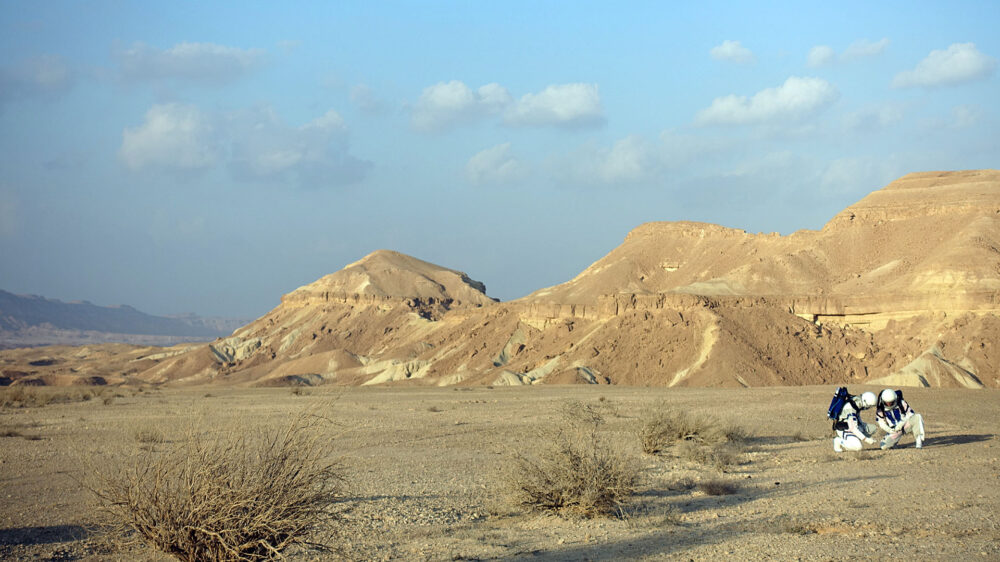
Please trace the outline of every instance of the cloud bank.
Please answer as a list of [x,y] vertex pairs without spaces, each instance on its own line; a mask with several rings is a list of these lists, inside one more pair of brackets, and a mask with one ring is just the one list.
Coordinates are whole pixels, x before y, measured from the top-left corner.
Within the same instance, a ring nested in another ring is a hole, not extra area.
[[573,83],[561,85],[551,85],[538,94],[526,94],[505,113],[504,122],[509,125],[522,126],[548,126],[569,127],[601,125],[604,119],[598,88],[596,84]]
[[740,41],[727,40],[710,50],[710,55],[713,59],[739,63],[749,63],[754,61],[754,55],[750,50],[741,45]]
[[371,168],[371,164],[351,156],[348,151],[348,130],[341,116],[333,110],[299,127],[287,126],[269,106],[245,110],[222,116],[207,115],[194,106],[173,103],[153,105],[140,126],[124,129],[119,155],[126,168],[136,172],[191,173],[202,172],[221,164],[227,164],[232,177],[241,181],[278,182],[293,181],[304,187],[319,187],[349,184],[361,180]]
[[501,116],[504,125],[519,127],[553,127],[570,128],[596,126],[605,123],[597,84],[574,83],[548,86],[542,92],[526,94],[516,101],[507,89],[496,83],[487,84],[475,90],[460,81],[454,80],[449,82],[442,82],[425,88],[420,97],[411,110],[411,124],[416,131],[435,132],[447,130],[493,116]]
[[797,120],[812,114],[833,103],[839,96],[837,89],[827,81],[819,78],[805,77],[790,77],[780,86],[762,90],[751,97],[732,95],[716,98],[709,107],[698,112],[695,122],[700,125],[742,125]]
[[485,85],[474,91],[461,81],[454,80],[449,82],[442,82],[425,88],[412,110],[411,123],[415,129],[423,131],[441,131],[490,115],[496,114],[512,103],[512,98],[506,89],[495,83]]
[[135,82],[173,80],[216,86],[230,83],[242,77],[263,64],[267,53],[261,49],[243,49],[208,43],[183,42],[164,51],[137,41],[131,47],[115,51],[114,56],[118,63],[121,76],[126,80]]
[[846,63],[860,59],[880,55],[890,44],[890,39],[884,38],[878,41],[871,41],[867,39],[861,39],[849,45],[839,56],[832,47],[825,45],[816,46],[810,49],[807,58],[807,66],[814,68],[825,66],[838,62]]
[[912,70],[905,71],[896,75],[892,84],[895,88],[949,86],[978,80],[993,74],[997,66],[997,60],[979,51],[973,43],[956,43],[943,50],[934,50]]
[[284,123],[271,108],[265,107],[236,113],[229,118],[228,129],[232,150],[228,166],[234,178],[242,181],[275,182],[293,181],[304,187],[319,187],[350,184],[364,179],[372,164],[358,159],[348,154],[348,130],[341,116],[333,110],[299,127],[293,127]]
[[216,140],[216,127],[195,106],[172,103],[155,105],[148,110],[142,125],[124,130],[119,156],[126,166],[132,170],[151,169],[172,172],[187,172],[203,170],[215,165],[220,157],[220,148]]

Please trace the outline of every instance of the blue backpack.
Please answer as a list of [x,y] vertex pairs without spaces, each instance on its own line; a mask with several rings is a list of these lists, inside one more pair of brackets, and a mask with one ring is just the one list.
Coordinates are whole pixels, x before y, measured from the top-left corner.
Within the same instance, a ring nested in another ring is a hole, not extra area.
[[861,411],[854,402],[854,396],[850,395],[846,387],[838,387],[835,393],[828,409],[828,418],[834,421],[834,429],[837,429],[837,422],[845,405],[850,404],[857,411]]

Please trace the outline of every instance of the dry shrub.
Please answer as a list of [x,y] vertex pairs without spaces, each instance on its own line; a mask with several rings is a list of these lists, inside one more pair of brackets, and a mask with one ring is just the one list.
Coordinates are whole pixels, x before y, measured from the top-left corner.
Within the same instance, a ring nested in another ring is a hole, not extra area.
[[800,430],[791,435],[790,438],[793,442],[802,442],[811,441],[813,437],[811,437]]
[[565,421],[574,425],[597,426],[605,423],[605,417],[601,407],[575,400],[568,400],[563,403],[560,408],[560,417]]
[[313,416],[299,415],[285,429],[253,431],[241,428],[210,435],[191,429],[183,442],[160,453],[150,448],[139,451],[118,468],[96,469],[90,489],[97,497],[100,508],[113,525],[179,560],[258,560],[279,558],[284,549],[295,543],[323,547],[312,539],[322,525],[338,518],[331,510],[342,481],[341,467],[331,457],[327,439],[322,441]]
[[510,464],[504,467],[500,481],[505,490],[508,501],[517,507],[566,515],[574,515],[588,518],[603,515],[621,515],[624,504],[635,492],[639,468],[633,456],[612,445],[608,438],[599,434],[595,424],[586,428],[576,428],[550,433],[545,444],[533,454],[515,453]]
[[159,429],[152,427],[142,428],[135,431],[133,435],[136,442],[145,445],[150,445],[163,443],[165,439],[163,434]]
[[681,510],[669,504],[659,504],[641,503],[632,505],[622,511],[622,517],[630,528],[641,529],[658,528],[681,525],[683,520]]
[[95,394],[93,390],[85,388],[71,388],[36,386],[17,385],[0,389],[0,408],[34,408],[47,406],[53,404],[68,403],[91,400]]
[[670,491],[687,491],[696,487],[696,482],[689,477],[681,477],[667,484],[666,488]]
[[711,496],[729,495],[734,494],[739,490],[738,486],[735,482],[719,479],[710,479],[698,483],[698,489],[704,493]]
[[743,462],[743,448],[739,445],[729,442],[710,444],[704,444],[693,441],[683,441],[675,447],[678,456],[721,471]]
[[741,444],[749,438],[749,433],[739,426],[727,425],[711,417],[699,417],[686,412],[673,410],[668,406],[662,404],[645,415],[644,419],[637,429],[642,449],[646,454],[658,454],[675,443],[687,441],[710,444],[719,443]]

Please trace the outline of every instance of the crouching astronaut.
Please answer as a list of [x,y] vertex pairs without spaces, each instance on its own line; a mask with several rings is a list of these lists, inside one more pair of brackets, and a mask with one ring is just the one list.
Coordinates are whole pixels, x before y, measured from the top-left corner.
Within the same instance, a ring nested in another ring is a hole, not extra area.
[[878,405],[876,411],[876,421],[886,434],[881,441],[880,447],[884,450],[894,447],[899,441],[904,433],[909,432],[913,434],[916,448],[921,448],[925,437],[923,420],[921,414],[916,413],[902,397],[901,393],[890,389],[885,389],[880,393]]
[[834,425],[836,436],[833,440],[834,452],[853,451],[859,451],[863,449],[863,443],[874,444],[875,440],[871,437],[877,430],[876,425],[863,422],[860,418],[860,411],[876,406],[876,395],[872,392],[864,392],[857,400],[853,400],[844,405],[840,415]]

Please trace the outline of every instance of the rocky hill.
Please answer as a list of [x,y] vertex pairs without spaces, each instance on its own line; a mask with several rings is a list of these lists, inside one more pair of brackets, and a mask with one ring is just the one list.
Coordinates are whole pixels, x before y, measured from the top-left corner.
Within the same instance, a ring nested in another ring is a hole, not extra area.
[[[128,380],[172,384],[493,384],[581,383],[681,386],[758,386],[838,383],[979,387],[1000,387],[1000,320],[1000,171],[911,173],[845,209],[819,231],[759,235],[699,222],[649,223],[632,230],[620,246],[569,281],[502,304],[487,296],[484,285],[461,273],[394,252],[379,250],[335,273],[285,295],[280,305],[262,318],[211,344],[143,355]],[[56,365],[25,370],[24,382],[56,372]]]

